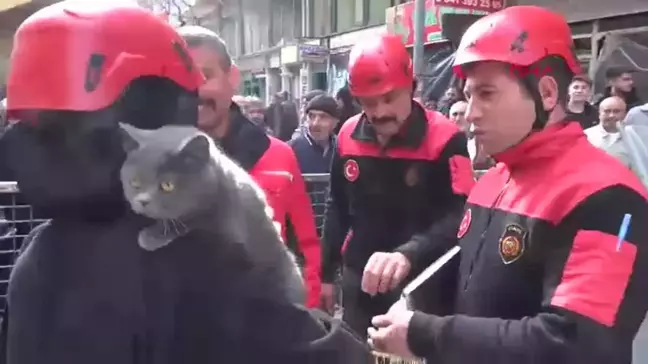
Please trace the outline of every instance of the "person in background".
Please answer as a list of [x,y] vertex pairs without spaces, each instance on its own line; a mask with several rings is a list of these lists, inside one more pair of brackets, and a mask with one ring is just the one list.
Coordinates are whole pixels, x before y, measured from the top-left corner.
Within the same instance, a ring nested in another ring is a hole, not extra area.
[[320,242],[316,231],[311,203],[294,152],[286,143],[268,135],[263,130],[244,116],[238,106],[230,101],[238,84],[238,75],[224,41],[215,33],[205,28],[197,26],[189,26],[178,29],[188,45],[190,55],[203,72],[207,80],[198,91],[202,102],[199,112],[198,126],[219,143],[224,152],[248,172],[266,193],[269,205],[273,208],[276,220],[281,226],[281,233],[286,242],[286,231],[287,221],[289,218],[296,233],[299,249],[305,259],[305,282],[307,286],[307,306],[318,307],[320,300]]
[[439,101],[437,105],[437,110],[446,116],[449,116],[450,108],[455,102],[462,100],[462,93],[459,87],[459,82],[453,79],[451,84],[445,92],[441,99]]
[[253,96],[247,96],[246,99],[247,106],[246,109],[246,117],[256,125],[260,126],[262,128],[270,135],[272,135],[272,130],[265,122],[264,118],[264,114],[265,110],[263,102],[259,97]]
[[471,124],[466,121],[465,115],[468,103],[464,101],[458,101],[453,104],[450,108],[449,113],[449,118],[460,130],[466,134],[468,140],[467,144],[468,152],[473,163],[477,153],[476,141],[471,132]]
[[633,107],[627,114],[624,124],[630,126],[639,126],[648,127],[648,103]]
[[599,124],[585,130],[588,140],[595,146],[606,151],[609,155],[613,156],[629,168],[632,169],[632,161],[622,140],[622,136],[618,129],[619,123],[623,123],[626,113],[626,104],[622,98],[616,96],[612,96],[602,100],[599,106]]
[[303,132],[306,128],[307,124],[307,116],[305,112],[305,109],[310,101],[314,98],[321,95],[326,95],[326,92],[322,90],[313,90],[308,92],[302,97],[300,105],[300,110],[298,118],[298,126],[294,129],[292,133],[291,138],[292,139],[296,138],[303,134]]
[[[301,135],[293,139],[289,143],[295,152],[302,173],[309,174],[325,174],[329,173],[336,138],[333,132],[339,121],[340,110],[334,98],[324,94],[312,99],[305,108],[306,118],[306,128],[302,130]],[[321,235],[321,229],[323,225],[325,202],[326,194],[318,190],[319,182],[306,184],[315,214],[315,223],[318,230],[318,235]],[[322,292],[328,292],[334,289],[330,283],[322,283]],[[297,245],[293,236],[289,236],[290,246],[293,247]]]
[[468,122],[465,116],[468,105],[467,101],[458,101],[451,106],[449,114],[450,120],[454,122],[467,136],[467,147],[472,163],[474,170],[485,170],[492,167],[495,163],[485,152],[475,137],[473,131],[474,125]]
[[637,94],[633,79],[633,71],[626,68],[612,67],[607,69],[605,73],[607,85],[603,94],[595,105],[598,106],[603,99],[612,96],[617,96],[623,99],[629,109],[644,103],[639,98]]
[[[565,118],[569,81],[582,70],[573,50],[573,39],[568,23],[562,15],[537,6],[512,6],[479,19],[466,30],[456,51],[454,73],[466,78],[465,91],[469,105],[466,115],[487,152],[499,162],[479,179],[468,199],[458,232],[460,251],[454,314],[444,316],[396,308],[375,319],[371,337],[376,350],[406,357],[418,356],[431,364],[631,364],[634,339],[648,309],[646,289],[648,281],[648,191],[632,172],[589,143],[580,126]],[[627,235],[620,228],[631,218]],[[539,70],[549,70],[538,77]]]
[[312,99],[305,108],[306,118],[306,127],[299,137],[292,139],[289,143],[295,152],[301,169],[302,173],[328,173],[335,144],[335,136],[334,131],[340,121],[340,112],[338,104],[335,99],[325,94],[323,94]]
[[335,96],[341,111],[340,114],[340,123],[336,126],[335,131],[336,136],[345,121],[358,114],[361,112],[361,108],[359,106],[355,101],[349,90],[348,84],[338,90]]
[[287,91],[280,91],[272,96],[272,100],[266,109],[263,118],[267,126],[272,130],[272,134],[278,139],[285,142],[287,140],[286,135],[288,129],[293,130],[288,126],[295,123],[293,112],[289,109],[288,104],[290,96]]
[[423,100],[423,106],[428,110],[437,110],[438,105],[438,101],[436,99],[430,98],[425,98],[427,99]]
[[590,100],[592,96],[592,82],[586,75],[577,75],[572,80],[569,86],[569,100],[567,106],[567,114],[569,119],[578,122],[584,130],[597,124],[598,118],[598,113],[595,107],[590,104]]

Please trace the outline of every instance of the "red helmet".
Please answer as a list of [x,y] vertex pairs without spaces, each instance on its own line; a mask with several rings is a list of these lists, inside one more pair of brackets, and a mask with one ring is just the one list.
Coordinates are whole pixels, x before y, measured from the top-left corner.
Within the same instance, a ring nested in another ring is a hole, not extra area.
[[541,7],[533,6],[514,6],[502,10],[479,19],[467,29],[461,40],[455,56],[454,67],[455,73],[462,77],[461,67],[471,63],[485,61],[498,61],[521,67],[529,66],[548,56],[553,55],[563,58],[573,73],[580,73],[580,66],[573,50],[573,43],[570,29],[565,19],[559,14]]
[[169,79],[189,91],[195,91],[204,82],[204,78],[189,56],[185,42],[166,21],[131,2],[123,2],[118,5],[105,1],[88,2],[64,1],[40,10],[23,22],[15,34],[14,45],[10,59],[10,71],[7,84],[8,108],[10,112],[33,109],[48,110],[94,111],[104,108],[115,102],[133,80],[143,76],[155,76]]
[[366,39],[354,46],[350,53],[349,68],[349,86],[351,94],[355,97],[381,95],[397,88],[412,87],[414,81],[412,60],[399,36],[384,35],[383,36]]

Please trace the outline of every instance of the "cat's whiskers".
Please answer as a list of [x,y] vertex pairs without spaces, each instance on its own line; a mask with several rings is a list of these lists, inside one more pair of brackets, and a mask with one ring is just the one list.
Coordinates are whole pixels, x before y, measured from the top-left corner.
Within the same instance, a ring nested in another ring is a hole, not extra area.
[[166,236],[168,233],[168,220],[165,219],[163,220],[162,221],[164,229],[163,235]]
[[176,235],[181,235],[180,229],[178,227],[177,220],[175,219],[171,219],[169,220],[170,222],[172,227],[175,232]]
[[187,225],[181,220],[179,219],[174,220],[176,221],[176,222],[182,230],[187,231],[188,229]]

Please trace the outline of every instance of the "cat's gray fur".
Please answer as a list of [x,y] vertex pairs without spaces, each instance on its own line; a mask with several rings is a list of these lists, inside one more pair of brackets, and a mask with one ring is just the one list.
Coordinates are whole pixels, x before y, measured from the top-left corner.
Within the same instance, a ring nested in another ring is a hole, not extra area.
[[124,142],[127,158],[121,170],[121,178],[126,198],[135,212],[156,220],[156,224],[142,230],[139,235],[139,243],[142,248],[151,251],[162,248],[177,238],[194,229],[201,229],[213,232],[220,237],[214,244],[242,244],[256,274],[270,277],[280,285],[289,299],[297,303],[303,303],[305,299],[304,283],[294,257],[282,241],[277,225],[272,221],[272,209],[268,206],[265,195],[248,173],[224,154],[207,135],[192,127],[184,126],[166,126],[156,130],[142,130],[123,124]]

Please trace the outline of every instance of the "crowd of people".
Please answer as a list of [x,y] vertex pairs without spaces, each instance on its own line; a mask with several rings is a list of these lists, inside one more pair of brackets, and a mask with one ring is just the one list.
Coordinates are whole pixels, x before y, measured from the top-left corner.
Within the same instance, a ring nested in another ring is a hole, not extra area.
[[[2,174],[17,182],[24,198],[48,220],[26,238],[12,273],[0,334],[0,364],[92,364],[323,363],[370,363],[375,351],[410,359],[423,358],[429,363],[478,363],[631,364],[632,343],[647,312],[648,242],[648,191],[630,168],[594,146],[598,137],[608,147],[612,127],[625,117],[626,104],[640,107],[631,117],[641,119],[645,108],[633,95],[627,72],[610,73],[608,94],[595,106],[588,104],[590,85],[574,56],[569,26],[561,15],[536,6],[514,6],[481,18],[467,30],[457,48],[453,70],[459,82],[437,103],[415,99],[417,84],[410,55],[399,37],[387,35],[368,38],[351,49],[348,85],[333,96],[313,90],[296,103],[287,92],[279,92],[266,108],[259,99],[235,95],[241,78],[223,40],[211,30],[193,25],[176,29],[137,5],[62,1],[36,13],[18,29],[11,58],[6,111],[11,123],[0,140]],[[153,222],[129,209],[118,176],[125,154],[120,123],[139,129],[155,129],[172,124],[201,130],[254,179],[264,192],[284,242],[293,239],[302,256],[307,297],[302,305],[263,294],[229,274],[231,266],[241,273],[250,262],[233,255],[213,257],[224,237],[212,232],[191,231],[154,253],[138,248],[138,232]],[[330,178],[322,231],[318,234],[303,173],[328,173]],[[449,251],[458,253],[403,302],[403,286]],[[337,274],[341,272],[342,318],[333,315]],[[475,166],[492,167],[476,181],[473,173]],[[59,58],[42,57],[56,51]]]

